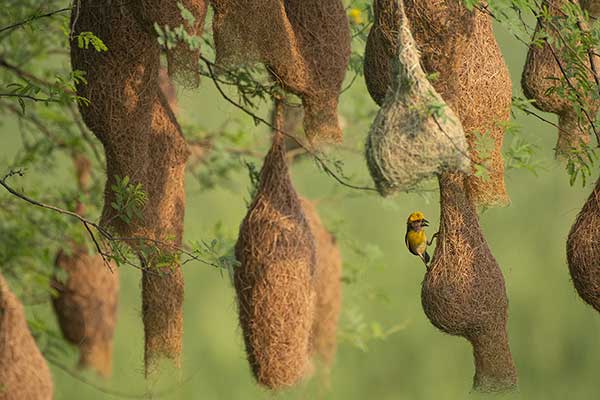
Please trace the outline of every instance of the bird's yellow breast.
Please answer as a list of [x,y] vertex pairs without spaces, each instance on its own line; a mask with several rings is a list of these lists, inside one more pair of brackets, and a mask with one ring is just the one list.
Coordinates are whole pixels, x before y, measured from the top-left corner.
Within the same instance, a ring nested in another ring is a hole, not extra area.
[[424,230],[416,231],[412,230],[408,230],[406,234],[406,243],[410,251],[414,254],[422,254],[425,250],[427,246],[427,238]]

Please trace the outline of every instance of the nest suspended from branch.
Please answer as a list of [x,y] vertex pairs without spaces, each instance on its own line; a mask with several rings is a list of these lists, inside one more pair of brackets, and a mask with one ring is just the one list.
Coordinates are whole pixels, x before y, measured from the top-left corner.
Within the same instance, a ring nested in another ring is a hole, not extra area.
[[399,13],[398,0],[374,0],[373,4],[374,14],[374,22],[369,33],[365,49],[364,60],[364,75],[367,88],[372,98],[378,105],[382,106],[386,95],[392,84],[394,78],[393,73],[393,64],[397,58],[397,53],[399,46],[400,15]]
[[[173,359],[177,365],[181,350],[182,330],[183,276],[176,258],[171,257],[175,247],[180,247],[183,230],[183,218],[185,205],[183,179],[188,150],[175,117],[159,87],[160,49],[155,36],[139,20],[131,3],[115,4],[101,6],[90,0],[80,0],[72,13],[73,35],[92,31],[105,42],[109,50],[102,52],[78,48],[76,40],[71,47],[72,69],[85,71],[88,84],[78,86],[78,95],[88,98],[91,105],[79,107],[86,124],[104,145],[107,162],[107,180],[101,224],[117,232],[120,236],[130,238],[140,237],[161,242],[158,253],[141,255],[152,243],[128,241],[140,254],[144,269],[142,279],[142,310],[145,334],[145,354],[146,372],[150,371],[153,360],[162,356]],[[117,177],[130,177],[131,184],[141,184],[147,198],[142,211],[142,218],[125,222],[111,205],[116,200],[115,193],[111,188]],[[164,264],[166,259],[170,265],[157,270],[156,263]]]
[[74,246],[71,255],[65,254],[62,250],[58,253],[55,263],[56,267],[66,272],[68,276],[64,283],[54,279],[53,286],[58,292],[58,296],[53,299],[53,305],[63,336],[71,343],[79,348],[80,355],[79,366],[85,368],[92,368],[105,377],[111,374],[113,339],[116,322],[119,286],[119,277],[118,270],[114,266],[111,271],[100,254],[88,254],[86,247]]
[[402,3],[399,3],[399,16],[398,58],[394,63],[395,82],[371,127],[366,144],[366,157],[369,170],[379,192],[384,196],[400,191],[412,189],[422,181],[447,170],[469,171],[469,163],[466,140],[460,121],[429,82],[420,64],[419,54],[411,33]]
[[431,1],[415,0],[405,0],[406,12],[410,21],[417,46],[420,51],[425,72],[439,74],[433,81],[433,85],[443,98],[460,118],[469,144],[469,152],[473,169],[482,167],[485,172],[484,176],[473,174],[468,177],[466,187],[472,199],[478,206],[506,206],[510,201],[506,191],[504,179],[504,163],[502,152],[505,124],[510,118],[512,95],[512,85],[509,73],[493,33],[491,17],[477,9],[469,12],[461,2],[454,0]]
[[0,359],[2,363],[0,370],[0,400],[50,400],[53,396],[53,386],[51,374],[46,362],[29,330],[23,306],[17,298],[11,291],[3,277],[0,274]]
[[435,253],[422,285],[422,303],[424,311],[434,326],[446,333],[461,336],[470,341],[473,346],[475,361],[474,389],[481,392],[494,392],[510,390],[517,386],[517,374],[509,346],[507,331],[508,303],[503,275],[486,242],[481,231],[475,206],[469,199],[464,187],[464,175],[454,173],[441,175],[440,180],[441,224]]
[[[292,386],[301,380],[310,370],[310,339],[315,307],[315,295],[313,285],[313,275],[315,267],[315,247],[314,240],[289,176],[284,147],[283,134],[275,132],[272,147],[265,159],[260,175],[260,184],[255,197],[241,226],[234,253],[241,265],[235,270],[234,281],[237,295],[240,324],[242,328],[249,363],[258,382],[270,389],[279,389]],[[278,106],[277,129],[282,129],[282,111]]]
[[342,136],[337,114],[338,97],[349,60],[351,38],[346,14],[341,0],[268,0],[247,2],[238,0],[211,0],[215,13],[213,21],[214,36],[217,53],[217,63],[223,65],[243,65],[257,62],[264,63],[275,79],[291,92],[301,96],[305,110],[304,125],[305,133],[311,142],[341,142]]
[[[537,43],[531,44],[529,50],[521,81],[524,94],[527,98],[536,101],[532,104],[540,110],[557,114],[559,118],[558,128],[559,136],[555,151],[556,157],[568,159],[576,154],[580,148],[590,143],[590,133],[591,125],[586,117],[573,102],[572,97],[558,91],[553,91],[552,88],[561,86],[560,82],[565,80],[563,72],[568,70],[569,66],[564,60],[566,48],[561,49],[550,45],[545,39],[540,47]],[[561,10],[563,6],[572,3],[566,0],[551,0],[542,2],[548,8],[551,21],[545,21],[542,16],[538,20],[534,34],[534,38],[538,38],[542,35],[548,35],[550,41],[561,43],[561,39],[555,27],[561,19],[566,18]],[[594,120],[600,105],[599,101],[586,98],[584,102],[588,115]],[[586,53],[582,61],[587,70],[591,71],[590,59]],[[593,1],[585,5],[593,11]],[[589,82],[593,81],[593,73],[589,72]],[[586,97],[584,93],[579,92],[579,96]],[[571,82],[577,86],[576,81]],[[568,79],[574,80],[574,76]]]
[[585,204],[570,232],[567,243],[567,257],[569,266],[569,270],[575,287],[582,299],[600,312],[600,191],[600,178],[595,188]]
[[316,305],[312,327],[311,344],[313,354],[328,368],[332,366],[335,356],[337,345],[337,327],[341,305],[341,282],[342,262],[340,252],[335,238],[325,227],[322,223],[315,205],[309,200],[301,198],[301,205],[315,240],[316,252],[316,266],[314,278],[314,286],[316,294]]
[[[166,25],[171,31],[181,26],[188,35],[202,37],[207,9],[207,4],[205,0],[184,0],[179,2],[168,0],[137,0],[131,2],[131,6],[142,25],[152,34],[156,35],[154,24],[159,25],[163,30]],[[169,75],[179,83],[187,87],[197,87],[199,83],[199,63],[200,49],[192,48],[186,43],[180,42],[172,48],[166,48]],[[183,18],[180,5],[189,11],[188,15],[194,18],[193,22]]]

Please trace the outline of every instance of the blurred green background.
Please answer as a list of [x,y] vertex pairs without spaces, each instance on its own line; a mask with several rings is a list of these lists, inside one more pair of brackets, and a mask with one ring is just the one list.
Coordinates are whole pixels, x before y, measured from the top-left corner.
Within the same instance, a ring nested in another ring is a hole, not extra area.
[[[468,396],[474,371],[470,345],[465,340],[440,333],[428,321],[421,310],[420,285],[425,271],[421,261],[407,252],[403,242],[406,215],[415,210],[423,210],[434,227],[439,217],[437,193],[403,194],[386,201],[372,194],[344,188],[320,171],[311,160],[304,160],[293,166],[293,178],[299,194],[320,200],[319,209],[323,219],[338,237],[347,271],[359,271],[359,283],[344,286],[345,295],[337,360],[327,388],[317,379],[291,391],[274,395],[256,386],[250,373],[237,320],[234,294],[228,276],[200,264],[186,264],[185,332],[182,370],[176,371],[165,368],[161,376],[146,381],[143,377],[143,331],[141,322],[140,271],[123,266],[118,321],[115,343],[113,377],[105,381],[85,372],[86,383],[53,366],[56,399],[105,399],[117,392],[127,395],[175,399],[258,399],[274,397],[288,399],[461,399]],[[564,167],[552,158],[557,129],[531,118],[519,118],[525,139],[539,147],[535,157],[544,165],[537,177],[525,170],[508,171],[507,184],[513,203],[507,208],[488,210],[481,215],[482,225],[490,246],[504,273],[510,304],[509,336],[513,355],[519,371],[520,395],[523,399],[597,399],[600,386],[597,367],[600,356],[600,317],[578,298],[568,276],[565,251],[566,236],[592,185],[570,187]],[[204,192],[191,176],[187,182],[186,240],[212,239],[215,224],[222,222],[226,236],[234,238],[246,210],[249,182],[246,172],[235,174],[229,187]],[[361,146],[376,108],[359,78],[351,88],[342,95],[340,109],[346,121],[346,145],[358,151],[339,153],[353,182],[366,183],[368,179]],[[179,90],[181,120],[215,130],[227,119],[242,119],[248,135],[257,135],[267,147],[268,134],[222,99],[206,79],[196,92]],[[521,95],[519,80],[527,49],[499,27],[497,34],[512,73],[515,95]],[[0,160],[8,160],[20,145],[14,121],[6,121],[0,128]],[[63,171],[50,179],[40,171],[29,171],[28,184],[42,181],[49,191],[71,178],[71,165],[65,161]],[[49,308],[43,305],[29,308],[29,314],[50,318]],[[377,335],[390,329],[391,335]],[[356,249],[366,250],[362,257]]]

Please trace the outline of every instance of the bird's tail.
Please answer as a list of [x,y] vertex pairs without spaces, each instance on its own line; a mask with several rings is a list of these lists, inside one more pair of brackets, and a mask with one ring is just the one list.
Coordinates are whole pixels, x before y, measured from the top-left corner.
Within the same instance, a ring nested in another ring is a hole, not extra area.
[[427,252],[426,250],[422,255],[422,259],[427,267],[427,265],[428,265],[430,261],[430,257],[428,253]]

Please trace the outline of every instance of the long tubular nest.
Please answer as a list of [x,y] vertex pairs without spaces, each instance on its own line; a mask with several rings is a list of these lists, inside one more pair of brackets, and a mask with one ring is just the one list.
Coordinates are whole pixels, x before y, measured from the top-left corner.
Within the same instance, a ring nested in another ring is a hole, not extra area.
[[[283,389],[294,385],[312,371],[310,341],[315,309],[314,275],[316,259],[314,239],[297,195],[290,180],[284,148],[283,134],[275,132],[272,147],[265,159],[260,175],[260,184],[249,210],[240,227],[239,236],[235,248],[236,257],[241,265],[235,269],[234,280],[238,303],[239,319],[242,329],[249,363],[258,383],[270,389]],[[282,129],[282,109],[278,106],[276,128]]]

